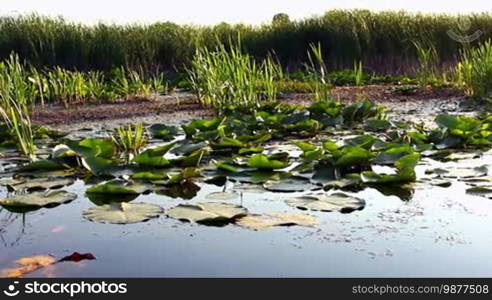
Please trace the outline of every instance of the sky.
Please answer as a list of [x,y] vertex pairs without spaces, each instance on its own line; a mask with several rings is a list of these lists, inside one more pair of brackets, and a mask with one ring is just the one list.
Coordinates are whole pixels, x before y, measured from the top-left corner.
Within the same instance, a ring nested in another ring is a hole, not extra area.
[[62,16],[69,20],[88,24],[92,24],[102,21],[108,23],[148,23],[158,21],[170,21],[182,24],[201,24],[205,25],[216,24],[221,22],[257,24],[269,22],[275,14],[281,12],[286,13],[293,19],[300,19],[321,14],[327,10],[337,8],[343,9],[362,8],[378,11],[383,10],[404,10],[416,12],[444,12],[449,13],[492,12],[492,0],[486,0],[326,0],[166,0],[83,0],[79,1],[73,0],[0,0],[0,15],[16,15],[36,12],[41,15],[56,16]]

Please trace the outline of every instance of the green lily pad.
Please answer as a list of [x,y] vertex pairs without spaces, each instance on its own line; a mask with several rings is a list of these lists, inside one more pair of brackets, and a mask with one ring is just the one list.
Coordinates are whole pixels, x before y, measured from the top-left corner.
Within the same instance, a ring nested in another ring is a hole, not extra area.
[[40,160],[36,161],[31,163],[31,164],[24,166],[19,169],[19,172],[23,172],[24,173],[28,172],[49,171],[53,171],[70,169],[71,167],[68,165],[60,161],[56,160]]
[[86,156],[82,158],[82,165],[95,176],[108,175],[110,175],[118,169],[118,167],[115,162],[111,160],[99,157],[91,156]]
[[240,217],[246,216],[248,212],[247,209],[241,206],[227,203],[221,203],[211,202],[209,203],[199,203],[195,205],[187,205],[181,204],[167,211],[167,216],[176,219],[183,221],[209,224],[219,223],[228,223]]
[[206,142],[199,142],[201,143],[197,143],[193,144],[194,143],[184,144],[179,146],[172,149],[171,152],[172,153],[178,155],[186,155],[191,154],[191,153],[204,148],[208,146],[208,143]]
[[177,127],[173,126],[167,126],[163,124],[155,124],[149,127],[149,131],[153,138],[160,139],[167,141],[174,139],[174,138],[179,132]]
[[163,156],[174,146],[174,142],[173,143],[146,150],[133,158],[133,162],[134,162],[142,166],[149,167],[166,167],[170,165],[170,162]]
[[481,196],[491,198],[492,196],[492,186],[473,186],[475,187],[468,188],[466,191],[466,193],[473,195]]
[[85,157],[86,156],[98,157],[107,159],[111,159],[116,153],[116,148],[114,144],[111,139],[91,138],[87,138],[80,141],[66,141],[65,143],[67,146],[78,154]]
[[149,190],[148,186],[143,184],[131,183],[123,180],[115,179],[102,184],[97,185],[89,188],[86,191],[87,194],[95,194],[118,195],[125,195],[140,194],[145,192]]
[[0,205],[8,207],[52,207],[61,204],[70,202],[77,198],[76,194],[64,191],[58,190],[49,190],[44,192],[36,192],[25,194],[19,194],[8,198],[0,199]]
[[377,119],[374,118],[366,120],[365,129],[369,131],[378,132],[385,131],[389,129],[392,126],[390,122],[386,120],[382,119]]
[[365,207],[366,203],[363,199],[361,199],[347,195],[343,193],[335,193],[330,195],[326,193],[315,193],[302,196],[296,197],[286,200],[286,204],[304,210],[325,211],[329,212],[334,211],[338,211],[344,213],[349,213],[357,210],[361,210]]
[[255,154],[249,159],[247,163],[249,167],[255,168],[263,170],[268,170],[281,169],[286,168],[289,164],[285,162],[273,159],[269,156],[262,154]]
[[88,220],[101,223],[120,224],[127,224],[143,222],[158,217],[163,213],[163,209],[157,205],[145,203],[129,203],[124,202],[120,203],[114,203],[92,207],[83,212],[83,217]]
[[335,163],[336,167],[344,167],[353,166],[361,164],[368,164],[373,155],[372,152],[363,148],[355,146],[350,147],[345,147],[341,150],[334,152],[334,156],[338,157]]

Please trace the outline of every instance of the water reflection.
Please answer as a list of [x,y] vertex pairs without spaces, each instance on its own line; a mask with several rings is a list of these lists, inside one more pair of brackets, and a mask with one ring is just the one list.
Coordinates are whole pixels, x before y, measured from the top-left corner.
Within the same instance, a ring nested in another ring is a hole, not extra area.
[[[0,207],[0,240],[4,246],[7,248],[19,245],[22,238],[25,234],[26,224],[26,219],[27,213],[25,212],[9,210]],[[15,229],[15,226],[20,223],[20,229]]]

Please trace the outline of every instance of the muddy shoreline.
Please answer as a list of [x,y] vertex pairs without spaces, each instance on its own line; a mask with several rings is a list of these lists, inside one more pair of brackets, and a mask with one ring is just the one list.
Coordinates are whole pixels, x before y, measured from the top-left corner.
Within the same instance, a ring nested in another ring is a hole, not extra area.
[[[113,103],[75,105],[69,108],[59,106],[36,107],[32,115],[32,122],[60,130],[70,130],[102,126],[113,127],[121,124],[138,123],[150,124],[156,123],[179,124],[195,118],[201,118],[212,117],[214,114],[212,110],[200,106],[193,94],[182,91],[178,91],[170,95],[156,97],[151,100],[140,99],[136,100],[123,100]],[[369,85],[360,87],[337,87],[332,90],[333,98],[345,102],[365,99],[381,103],[386,106],[397,115],[405,114],[409,112],[416,114],[420,112],[432,115],[436,112],[450,111],[457,110],[460,102],[466,99],[465,95],[461,92],[450,88],[433,89],[433,88],[417,89],[410,94],[404,94],[398,91],[395,85]],[[313,98],[311,94],[300,94],[290,93],[281,95],[280,99],[289,103],[310,103]]]

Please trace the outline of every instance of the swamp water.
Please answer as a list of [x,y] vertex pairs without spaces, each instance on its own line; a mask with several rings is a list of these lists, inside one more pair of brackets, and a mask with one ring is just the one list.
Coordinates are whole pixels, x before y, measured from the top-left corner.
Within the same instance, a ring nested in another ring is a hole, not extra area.
[[[423,157],[416,169],[417,182],[405,186],[381,187],[366,187],[361,190],[343,192],[366,201],[362,209],[344,213],[339,212],[303,211],[286,203],[289,198],[305,195],[306,192],[274,192],[265,190],[262,186],[229,181],[223,186],[198,182],[199,192],[189,200],[151,193],[140,195],[130,203],[149,203],[158,205],[166,211],[180,204],[192,204],[208,202],[222,202],[244,206],[253,214],[273,212],[306,213],[315,217],[318,224],[312,227],[292,226],[277,226],[262,230],[252,230],[231,223],[223,226],[208,226],[195,223],[188,223],[161,215],[145,222],[121,225],[92,222],[82,217],[83,211],[97,205],[86,196],[86,189],[94,183],[85,184],[80,178],[62,190],[77,194],[76,200],[50,208],[43,208],[24,213],[12,212],[3,207],[0,212],[0,269],[16,267],[14,261],[19,258],[48,253],[59,259],[74,252],[92,253],[97,259],[57,263],[30,273],[26,277],[213,277],[230,276],[251,277],[288,276],[311,277],[403,276],[459,277],[492,276],[492,254],[488,246],[492,243],[492,201],[479,190],[474,194],[465,192],[476,184],[490,186],[489,170],[492,166],[492,151],[478,155],[458,152],[453,154],[457,160],[442,162]],[[6,172],[2,177],[7,178],[11,160],[5,159],[1,163]],[[0,188],[0,198],[6,198],[7,188]],[[441,171],[429,174],[432,169]],[[88,132],[76,132],[83,135]]]

